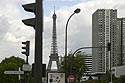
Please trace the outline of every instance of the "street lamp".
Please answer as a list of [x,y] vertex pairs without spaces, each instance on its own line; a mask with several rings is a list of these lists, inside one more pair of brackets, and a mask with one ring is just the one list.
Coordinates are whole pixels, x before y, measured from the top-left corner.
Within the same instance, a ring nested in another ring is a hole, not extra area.
[[[71,14],[67,21],[66,25],[65,34],[65,70],[66,78],[67,78],[67,73],[66,72],[67,66],[66,62],[67,58],[67,29],[70,18],[75,14],[77,14],[81,11],[80,10],[78,7],[74,12],[75,13]],[[67,81],[65,82],[67,83]],[[66,79],[65,79],[65,80],[66,80]]]

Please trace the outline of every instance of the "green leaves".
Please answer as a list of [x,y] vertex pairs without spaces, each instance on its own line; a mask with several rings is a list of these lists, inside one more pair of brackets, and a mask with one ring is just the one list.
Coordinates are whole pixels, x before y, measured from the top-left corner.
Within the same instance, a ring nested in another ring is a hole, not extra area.
[[4,71],[10,70],[13,71],[18,71],[19,67],[23,67],[21,66],[26,62],[24,60],[18,57],[15,57],[13,56],[9,58],[5,58],[0,64],[0,83],[18,83],[18,75],[8,75],[4,74]]
[[[86,71],[84,70],[88,67],[85,66],[85,58],[86,54],[84,53],[80,53],[76,54],[73,58],[72,54],[69,54],[66,58],[67,58],[66,63],[67,61],[67,69],[66,69],[68,77],[71,73],[74,74],[76,78],[77,79],[75,80],[79,82],[81,78],[82,77],[84,72]],[[65,61],[65,57],[63,57],[62,56],[61,60],[60,64],[61,63],[59,71],[61,72],[65,72],[65,68],[64,63]],[[73,72],[71,72],[71,71],[72,71]]]

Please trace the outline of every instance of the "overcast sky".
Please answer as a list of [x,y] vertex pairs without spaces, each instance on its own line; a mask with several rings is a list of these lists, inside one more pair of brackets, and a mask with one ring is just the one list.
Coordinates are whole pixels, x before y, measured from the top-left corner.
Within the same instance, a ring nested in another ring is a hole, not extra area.
[[[80,8],[81,10],[81,12],[80,13],[73,16],[70,21],[68,27],[68,52],[72,50],[73,51],[78,48],[80,47],[87,46],[91,46],[92,36],[92,14],[98,9],[117,9],[118,17],[125,17],[125,0],[44,0],[44,28],[43,51],[43,62],[48,64],[51,46],[52,30],[52,17],[54,6],[55,6],[56,13],[57,17],[57,34],[58,50],[59,56],[63,56],[64,54],[64,35],[65,27],[67,20],[72,13],[73,13],[76,8]],[[12,1],[6,0],[1,0],[0,3],[0,49],[0,61],[5,58],[8,57],[13,56],[17,56],[25,59],[25,55],[22,55],[21,53],[22,49],[20,48],[23,46],[21,42],[24,41],[29,40],[31,43],[30,49],[30,53],[29,62],[32,63],[34,62],[34,43],[35,32],[33,28],[34,27],[29,27],[24,25],[21,20],[24,19],[26,19],[30,17],[34,17],[34,15],[23,10],[22,5],[23,4],[29,3],[32,2],[36,2],[33,0],[10,0]]]

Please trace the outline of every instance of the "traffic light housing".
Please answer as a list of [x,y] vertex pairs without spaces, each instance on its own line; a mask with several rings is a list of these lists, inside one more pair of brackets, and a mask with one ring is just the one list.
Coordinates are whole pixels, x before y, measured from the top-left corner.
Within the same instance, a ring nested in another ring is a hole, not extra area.
[[27,42],[23,42],[21,43],[25,45],[25,46],[21,48],[23,49],[26,50],[20,53],[27,55],[25,56],[29,56],[30,45],[30,41],[25,41]]
[[107,50],[110,51],[111,51],[111,43],[109,41],[107,45]]
[[[32,3],[30,4],[26,4],[21,6],[24,8],[25,12],[26,11],[35,13],[35,9],[36,3]],[[34,27],[35,29],[35,18],[28,18],[30,19],[25,19],[21,21],[25,24],[25,25]]]

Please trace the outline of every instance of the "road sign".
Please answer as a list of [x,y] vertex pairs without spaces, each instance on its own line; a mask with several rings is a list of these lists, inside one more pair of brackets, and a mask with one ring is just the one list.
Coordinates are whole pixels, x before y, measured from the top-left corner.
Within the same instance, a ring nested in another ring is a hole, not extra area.
[[25,64],[23,66],[23,71],[31,71],[32,68],[31,65]]
[[4,71],[4,74],[24,74],[24,71]]
[[70,82],[74,82],[75,80],[75,76],[74,75],[70,75],[68,78]]
[[47,74],[47,83],[65,83],[65,73],[61,73],[55,72],[52,73],[53,72]]

